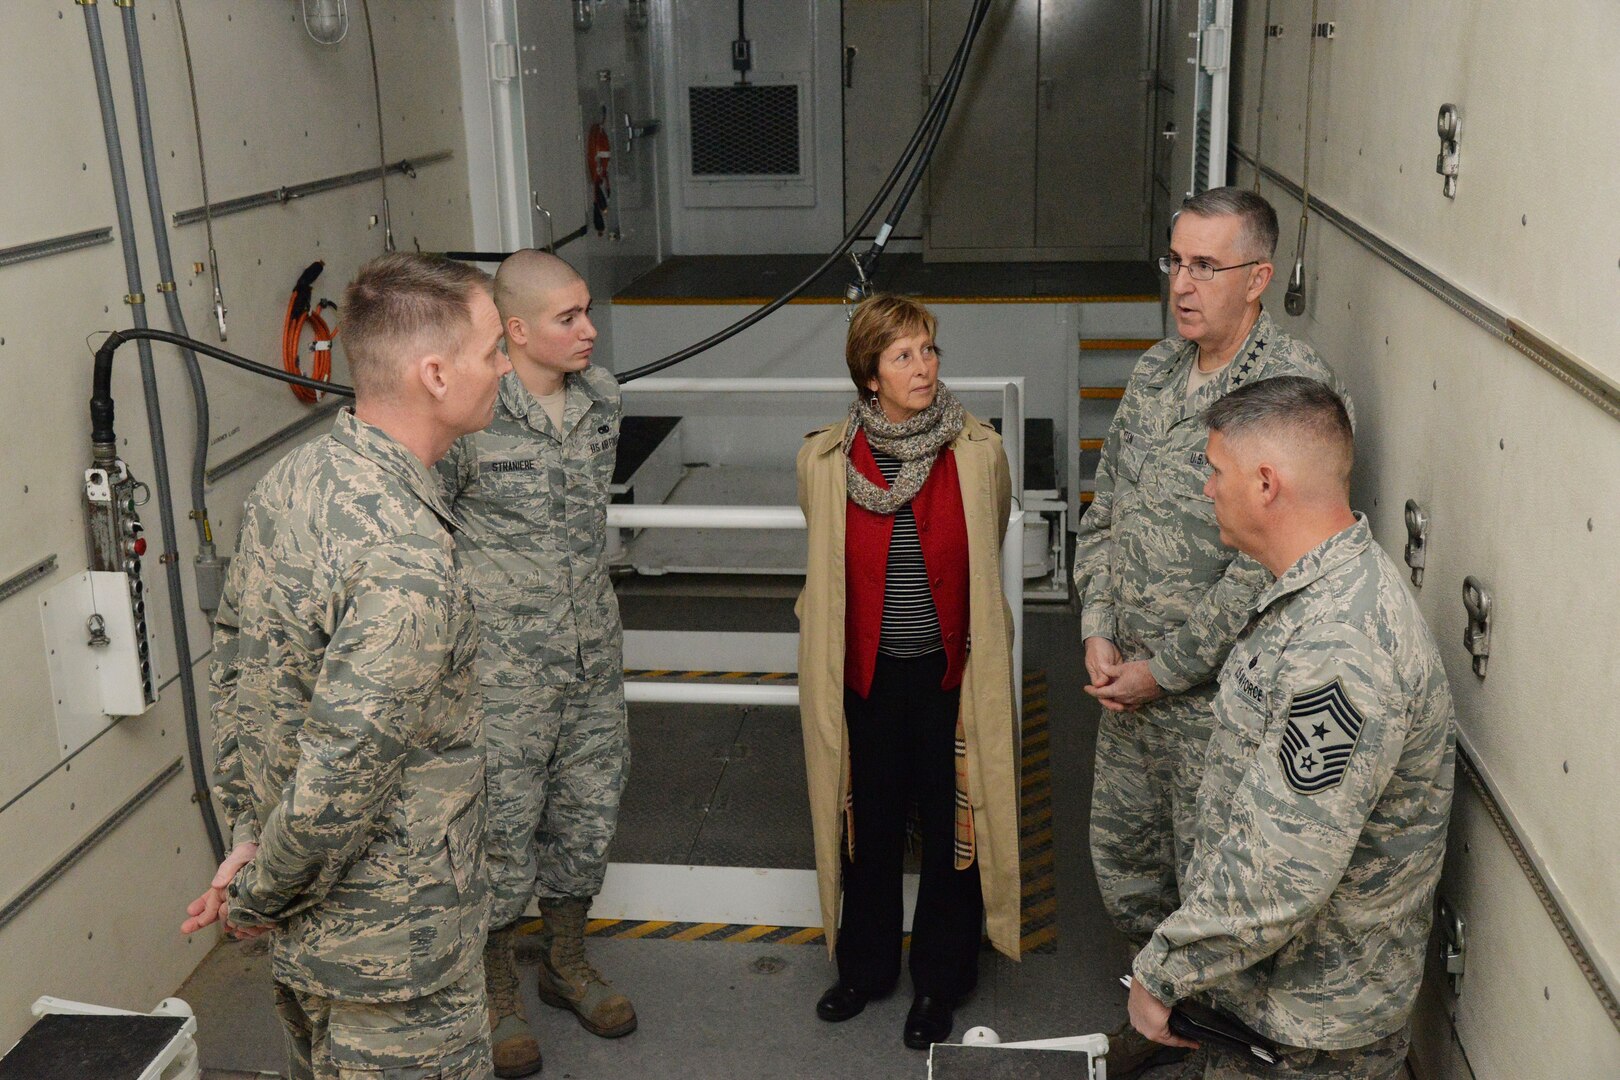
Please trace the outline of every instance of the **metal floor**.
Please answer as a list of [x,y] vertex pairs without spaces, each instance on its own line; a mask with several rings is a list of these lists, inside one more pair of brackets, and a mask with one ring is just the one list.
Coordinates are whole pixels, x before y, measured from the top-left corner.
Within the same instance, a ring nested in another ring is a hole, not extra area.
[[[523,970],[530,1013],[547,1059],[543,1078],[918,1078],[927,1076],[927,1055],[904,1048],[899,1037],[910,998],[907,986],[841,1026],[816,1020],[812,1006],[836,974],[822,946],[704,941],[592,939],[591,953],[604,973],[636,1002],[641,1027],[623,1040],[602,1040],[585,1033],[570,1016],[539,1003],[530,967]],[[638,706],[631,707],[633,769],[612,854],[615,860],[796,867],[812,865],[796,719],[789,710]],[[1078,621],[1065,611],[1030,609],[1026,614],[1025,666],[1048,672],[1058,916],[1057,949],[1014,964],[986,950],[978,990],[957,1012],[956,1039],[971,1025],[989,1024],[1007,1041],[1110,1030],[1124,1020],[1124,995],[1115,981],[1129,967],[1126,950],[1100,907],[1085,844],[1097,709],[1080,690]],[[197,1009],[204,1067],[218,1080],[278,1072],[285,1066],[264,957],[241,945],[225,944],[214,951],[179,993]],[[792,585],[784,579],[725,580],[675,577],[629,580],[620,590],[627,627],[790,630]]]

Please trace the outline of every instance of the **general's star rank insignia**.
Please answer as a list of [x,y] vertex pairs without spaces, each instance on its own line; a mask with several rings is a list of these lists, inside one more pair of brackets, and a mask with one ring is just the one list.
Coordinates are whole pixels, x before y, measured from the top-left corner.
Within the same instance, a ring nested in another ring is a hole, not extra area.
[[1301,794],[1314,795],[1337,785],[1343,778],[1364,721],[1350,700],[1339,679],[1297,696],[1290,703],[1288,721],[1281,740],[1279,755],[1282,771],[1291,788]]

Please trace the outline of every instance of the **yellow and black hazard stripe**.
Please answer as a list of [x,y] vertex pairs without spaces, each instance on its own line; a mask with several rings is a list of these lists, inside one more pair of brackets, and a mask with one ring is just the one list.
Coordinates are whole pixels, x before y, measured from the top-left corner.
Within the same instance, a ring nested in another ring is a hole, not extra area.
[[1025,674],[1023,688],[1022,750],[1020,786],[1021,946],[1022,953],[1048,953],[1056,951],[1057,931],[1055,862],[1053,844],[1049,717],[1047,705],[1048,692],[1045,672],[1037,670]]
[[[791,927],[762,925],[644,920],[593,919],[587,923],[586,936],[624,940],[725,941],[729,942],[794,945],[822,943],[825,939],[822,927]],[[519,927],[519,934],[533,934],[541,928],[543,920],[535,919]]]
[[691,671],[664,669],[626,669],[624,673],[627,678],[646,680],[717,682],[754,682],[758,683],[779,682],[796,682],[796,673],[772,672],[711,671]]

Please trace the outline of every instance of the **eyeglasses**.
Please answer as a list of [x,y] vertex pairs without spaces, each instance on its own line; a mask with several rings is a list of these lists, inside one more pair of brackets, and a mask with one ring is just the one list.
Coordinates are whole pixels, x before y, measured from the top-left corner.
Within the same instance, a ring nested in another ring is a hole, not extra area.
[[1173,279],[1178,270],[1185,268],[1193,281],[1211,281],[1216,273],[1260,264],[1261,260],[1255,260],[1230,266],[1218,267],[1203,261],[1183,262],[1175,257],[1166,255],[1158,258],[1157,264],[1160,271]]

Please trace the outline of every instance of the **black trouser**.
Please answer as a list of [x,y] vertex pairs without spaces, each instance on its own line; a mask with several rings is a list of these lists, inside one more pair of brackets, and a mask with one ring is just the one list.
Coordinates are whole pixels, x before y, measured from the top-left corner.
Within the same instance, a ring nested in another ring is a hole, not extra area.
[[943,650],[920,658],[902,659],[878,654],[870,695],[863,699],[846,687],[844,696],[852,775],[854,858],[844,849],[842,920],[836,950],[840,981],[874,995],[886,992],[898,980],[902,940],[904,835],[909,802],[915,798],[919,809],[922,851],[920,885],[913,923],[909,965],[915,993],[955,1003],[972,990],[976,982],[983,909],[977,862],[961,872],[954,868],[955,730],[961,692],[939,689],[947,662]]

